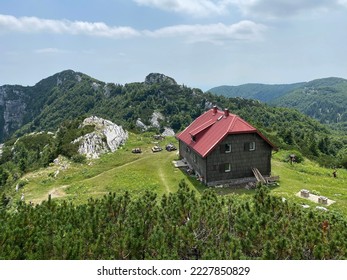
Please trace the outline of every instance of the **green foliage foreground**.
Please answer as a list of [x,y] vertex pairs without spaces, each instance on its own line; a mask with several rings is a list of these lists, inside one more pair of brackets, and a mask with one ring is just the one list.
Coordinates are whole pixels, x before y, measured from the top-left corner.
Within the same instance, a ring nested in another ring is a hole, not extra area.
[[149,191],[138,197],[132,197],[127,192],[123,195],[110,194],[99,200],[90,199],[87,204],[75,206],[66,202],[58,202],[50,199],[37,206],[19,203],[16,212],[0,211],[0,259],[215,259],[347,259],[347,220],[332,213],[325,213],[315,210],[303,209],[299,206],[270,195],[267,188],[259,187],[252,200],[245,200],[236,195],[228,197],[220,197],[210,190],[206,191],[199,197],[182,181],[177,192],[164,195],[159,200],[154,193]]

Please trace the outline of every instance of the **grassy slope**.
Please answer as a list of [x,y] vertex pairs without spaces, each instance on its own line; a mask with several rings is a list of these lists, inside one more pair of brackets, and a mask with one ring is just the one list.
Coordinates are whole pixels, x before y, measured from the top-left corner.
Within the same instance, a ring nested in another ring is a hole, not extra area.
[[[91,165],[83,165],[71,164],[68,169],[60,172],[56,178],[50,176],[58,167],[54,166],[26,175],[24,179],[30,181],[22,190],[14,195],[15,199],[19,199],[23,191],[26,201],[37,203],[47,198],[50,192],[53,198],[66,199],[75,203],[82,203],[87,201],[89,197],[100,197],[109,192],[121,192],[128,191],[133,195],[141,194],[146,190],[154,191],[159,195],[177,190],[179,182],[184,178],[191,188],[194,188],[200,193],[205,187],[198,183],[195,178],[189,177],[179,169],[174,168],[172,161],[177,159],[177,153],[164,151],[153,154],[150,148],[154,145],[152,138],[148,135],[139,136],[131,134],[128,143],[121,149],[115,153],[102,156],[100,160],[94,160]],[[301,189],[307,189],[328,197],[337,202],[327,207],[331,210],[337,210],[347,216],[347,170],[338,170],[338,179],[332,178],[332,170],[320,167],[314,163],[307,160],[300,164],[291,165],[283,161],[285,151],[274,154],[273,161],[273,175],[280,175],[280,185],[272,188],[272,193],[296,202],[300,204],[307,204],[315,208],[317,204],[295,196]],[[237,190],[219,189],[216,191],[222,194],[235,193],[242,194],[248,197],[255,192],[242,189]],[[142,147],[143,154],[132,154],[131,150],[135,147]],[[173,142],[177,145],[176,139],[168,138],[159,144],[164,148],[167,142]]]
[[274,155],[273,166],[273,170],[275,174],[281,176],[280,187],[273,189],[273,193],[287,198],[292,199],[301,204],[305,204],[316,207],[317,204],[308,200],[294,196],[302,189],[306,189],[319,195],[325,196],[332,200],[337,202],[327,207],[327,209],[340,211],[347,217],[347,172],[344,168],[337,171],[337,178],[333,178],[332,174],[333,170],[321,167],[315,163],[306,159],[303,163],[291,165],[288,163],[283,162],[283,156],[285,153],[280,153]]
[[[173,166],[172,161],[178,158],[176,152],[168,152],[164,150],[155,154],[151,150],[154,140],[148,135],[139,135],[130,134],[130,137],[126,145],[113,154],[108,154],[104,155],[98,160],[93,160],[89,165],[70,164],[68,169],[60,171],[56,178],[52,176],[58,167],[54,166],[31,173],[27,174],[23,179],[24,181],[28,180],[28,184],[19,192],[15,196],[18,200],[22,192],[25,194],[25,200],[37,203],[47,199],[49,194],[54,198],[63,198],[76,203],[86,202],[90,196],[100,197],[110,192],[123,192],[127,191],[131,194],[135,195],[143,193],[146,190],[151,190],[161,195],[164,193],[173,192],[177,190],[179,182],[186,177],[184,173]],[[187,180],[190,187],[202,190],[202,187],[194,180]],[[177,141],[170,137],[159,143],[163,149],[167,143]],[[134,154],[130,151],[136,147],[141,147],[143,154]]]

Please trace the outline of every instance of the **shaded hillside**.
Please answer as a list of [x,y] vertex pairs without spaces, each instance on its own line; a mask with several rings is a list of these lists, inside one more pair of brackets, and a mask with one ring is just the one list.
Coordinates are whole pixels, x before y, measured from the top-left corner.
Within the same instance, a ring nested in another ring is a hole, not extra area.
[[338,78],[328,78],[311,81],[305,84],[305,86],[297,89],[281,97],[271,101],[271,104],[278,106],[293,108],[297,109],[303,113],[316,119],[323,123],[331,124],[346,125],[347,123],[347,80]]
[[210,89],[212,93],[229,97],[239,97],[258,100],[275,106],[293,108],[325,124],[333,124],[334,129],[347,131],[347,80],[339,78],[325,78],[301,83],[276,85],[256,84],[248,84],[237,86],[222,86]]
[[[84,87],[83,84],[92,84],[93,79],[88,76],[81,73],[77,73],[71,70],[67,70],[42,80],[32,87],[25,87],[17,85],[8,85],[0,86],[0,142],[9,137],[16,131],[31,122],[31,127],[26,131],[33,131],[36,129],[47,128],[49,129],[55,127],[65,119],[80,114],[74,109],[86,109],[86,105],[89,101],[87,95],[94,95],[88,87]],[[39,125],[42,113],[47,110],[51,114],[48,118],[54,119],[49,126]],[[55,102],[59,102],[60,106],[51,106]],[[75,98],[80,98],[77,103]],[[59,111],[58,117],[55,111]],[[83,79],[84,82],[80,84]]]
[[282,96],[296,89],[301,87],[305,83],[283,84],[273,85],[253,83],[246,84],[237,86],[229,86],[225,85],[223,86],[215,87],[209,90],[209,92],[219,95],[222,95],[228,97],[239,97],[258,100],[264,102],[268,102],[272,100]]

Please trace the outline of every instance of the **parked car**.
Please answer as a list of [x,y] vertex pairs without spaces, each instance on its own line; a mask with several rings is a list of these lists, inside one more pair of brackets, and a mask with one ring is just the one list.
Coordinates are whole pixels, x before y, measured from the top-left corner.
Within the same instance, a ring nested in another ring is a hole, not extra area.
[[132,153],[142,153],[141,148],[134,148],[133,150],[132,148]]
[[170,152],[170,151],[174,151],[178,149],[171,143],[166,146],[166,150]]
[[162,148],[160,146],[156,145],[152,147],[152,151],[154,152],[158,152],[162,151]]

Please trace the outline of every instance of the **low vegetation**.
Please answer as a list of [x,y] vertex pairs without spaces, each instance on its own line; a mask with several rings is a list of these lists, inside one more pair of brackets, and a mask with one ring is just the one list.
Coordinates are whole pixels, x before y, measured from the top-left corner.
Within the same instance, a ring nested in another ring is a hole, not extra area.
[[182,181],[177,192],[159,196],[152,191],[146,191],[140,196],[135,196],[127,192],[120,194],[111,193],[100,199],[89,199],[88,203],[76,206],[65,201],[61,203],[50,199],[36,206],[18,202],[15,214],[0,210],[0,243],[2,247],[0,259],[119,259],[123,260],[164,259],[340,259],[347,259],[347,242],[346,219],[334,214],[303,209],[292,203],[270,195],[266,187],[259,187],[254,196],[248,199],[242,199],[238,196],[219,197],[212,190],[204,191],[200,197]]

